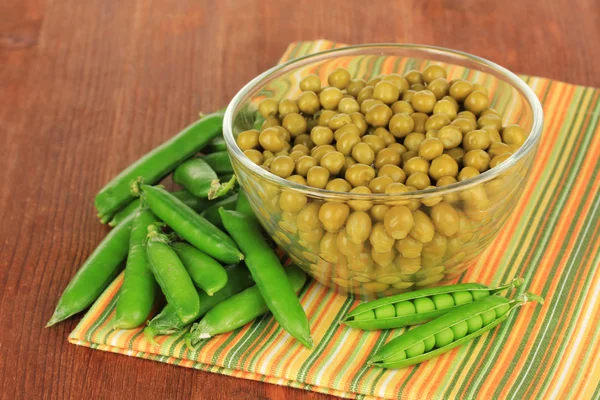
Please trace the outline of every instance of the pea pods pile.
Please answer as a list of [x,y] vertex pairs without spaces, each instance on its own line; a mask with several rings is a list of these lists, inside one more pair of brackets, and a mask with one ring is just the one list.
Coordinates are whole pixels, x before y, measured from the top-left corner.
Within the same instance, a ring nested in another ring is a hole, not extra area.
[[470,283],[425,289],[384,298],[359,305],[345,316],[343,323],[352,327],[366,330],[387,329],[423,324],[397,337],[385,345],[368,360],[369,365],[387,368],[402,368],[428,360],[448,351],[490,330],[506,319],[512,310],[530,301],[535,301],[543,304],[543,299],[535,294],[527,293],[519,296],[514,300],[499,296],[499,292],[520,287],[523,283],[523,279],[517,278],[506,284],[495,288],[476,283]]
[[[132,329],[148,324],[143,333],[151,343],[158,344],[156,336],[182,332],[201,319],[198,339],[189,334],[190,345],[211,336],[237,329],[270,310],[285,330],[308,348],[312,343],[308,321],[296,294],[306,282],[305,273],[295,267],[283,268],[271,246],[266,242],[245,196],[237,191],[235,175],[220,133],[222,111],[205,117],[134,163],[103,188],[95,199],[101,222],[108,222],[113,229],[90,256],[65,290],[47,326],[53,325],[85,309],[93,303],[121,270],[122,263],[126,261],[124,278],[117,300],[113,328],[118,329]],[[172,171],[174,181],[184,189],[172,193],[154,184]],[[152,315],[162,296],[157,296],[159,289],[167,302],[156,316]]]

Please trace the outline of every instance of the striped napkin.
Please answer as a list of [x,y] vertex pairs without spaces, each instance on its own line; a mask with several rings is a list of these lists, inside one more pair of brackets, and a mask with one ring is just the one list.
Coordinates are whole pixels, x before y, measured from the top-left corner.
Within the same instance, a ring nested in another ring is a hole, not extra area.
[[[517,206],[499,236],[462,278],[462,282],[503,283],[516,276],[525,278],[529,290],[544,296],[545,306],[527,306],[514,313],[499,327],[468,344],[416,367],[389,371],[364,365],[368,356],[402,331],[364,332],[339,325],[340,318],[358,302],[338,294],[313,281],[299,295],[309,318],[316,347],[310,352],[295,341],[268,315],[232,333],[215,337],[193,353],[187,349],[181,335],[160,338],[161,348],[155,348],[145,340],[141,330],[113,330],[112,324],[116,299],[123,277],[118,277],[92,307],[68,338],[72,344],[238,377],[352,398],[430,399],[434,398],[587,399],[600,397],[600,191],[600,90],[534,77],[522,76],[542,101],[546,119],[542,140],[528,183]],[[281,61],[342,45],[321,40],[290,44]]]

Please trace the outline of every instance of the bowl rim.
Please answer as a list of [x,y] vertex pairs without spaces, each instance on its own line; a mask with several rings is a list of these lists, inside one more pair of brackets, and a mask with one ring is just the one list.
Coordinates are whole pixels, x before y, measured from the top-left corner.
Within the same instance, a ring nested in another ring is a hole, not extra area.
[[[230,155],[255,174],[279,186],[290,188],[314,198],[333,199],[357,199],[382,200],[392,198],[419,198],[433,196],[439,196],[456,192],[484,183],[493,179],[509,169],[531,152],[535,150],[540,139],[543,127],[543,111],[540,101],[531,88],[520,78],[514,73],[496,63],[481,57],[466,52],[435,46],[415,44],[380,43],[354,45],[331,49],[299,57],[277,65],[261,73],[246,84],[232,99],[227,107],[223,122],[223,134]],[[233,123],[236,111],[244,97],[255,90],[258,84],[264,85],[263,80],[274,73],[296,65],[307,64],[336,56],[356,56],[355,51],[379,49],[384,50],[386,48],[420,50],[441,55],[448,55],[480,63],[502,75],[511,86],[518,90],[525,98],[531,107],[533,114],[533,121],[530,133],[524,144],[503,163],[482,173],[478,176],[448,185],[398,194],[378,193],[361,194],[357,193],[339,192],[312,187],[287,180],[265,170],[247,158],[239,147],[233,135]]]

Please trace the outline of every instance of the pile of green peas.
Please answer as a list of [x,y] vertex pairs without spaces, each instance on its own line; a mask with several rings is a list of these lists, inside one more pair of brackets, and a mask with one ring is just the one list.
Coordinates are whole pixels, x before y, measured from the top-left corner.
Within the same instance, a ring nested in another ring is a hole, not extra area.
[[265,99],[259,105],[258,110],[265,121],[260,128],[242,132],[237,139],[238,145],[251,160],[274,174],[286,179],[291,177],[312,187],[349,193],[355,187],[364,187],[373,193],[385,193],[388,186],[399,183],[414,190],[422,190],[434,185],[441,186],[471,178],[503,162],[523,144],[527,137],[526,132],[517,125],[503,126],[499,113],[489,106],[489,96],[486,87],[460,79],[448,81],[445,69],[437,65],[430,65],[421,72],[414,70],[403,75],[389,74],[366,81],[359,79],[352,80],[349,71],[340,67],[327,78],[330,86],[322,88],[318,75],[309,75],[300,82],[301,95],[295,100],[287,99],[280,101]]
[[[462,79],[448,80],[445,69],[437,65],[429,65],[422,72],[413,70],[403,75],[389,74],[368,80],[352,79],[349,71],[340,67],[328,76],[326,88],[317,75],[307,75],[300,83],[301,94],[295,99],[265,99],[257,106],[262,124],[237,135],[237,145],[251,161],[277,176],[309,187],[353,194],[386,194],[399,195],[451,184],[473,178],[505,161],[525,142],[528,133],[517,125],[503,126],[499,113],[491,107],[487,88]],[[319,202],[293,190],[278,191],[266,184],[257,191],[266,220],[278,219],[277,226],[265,227],[277,242],[287,250],[296,262],[308,268],[317,280],[351,292],[393,294],[411,287],[431,285],[450,275],[456,276],[463,271],[457,269],[478,254],[492,238],[484,232],[476,238],[474,233],[486,224],[490,233],[506,216],[493,214],[498,198],[509,199],[507,185],[499,181],[487,188],[482,186],[430,199],[376,203],[366,200]]]

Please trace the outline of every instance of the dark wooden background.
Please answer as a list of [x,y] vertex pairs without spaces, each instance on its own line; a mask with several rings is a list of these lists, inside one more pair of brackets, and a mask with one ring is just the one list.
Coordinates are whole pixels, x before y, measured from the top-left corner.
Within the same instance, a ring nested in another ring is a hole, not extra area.
[[0,195],[0,398],[91,398],[321,399],[327,396],[96,351],[68,344],[67,337],[80,318],[74,318],[51,329],[43,329],[62,290],[84,259],[108,231],[96,219],[92,203],[95,192],[122,168],[193,121],[199,112],[220,109],[252,77],[274,65],[290,41],[324,38],[346,43],[403,42],[431,44],[459,49],[488,58],[520,73],[545,76],[574,83],[600,87],[600,4],[599,0],[407,1],[267,1],[33,0],[1,0],[0,5]]

